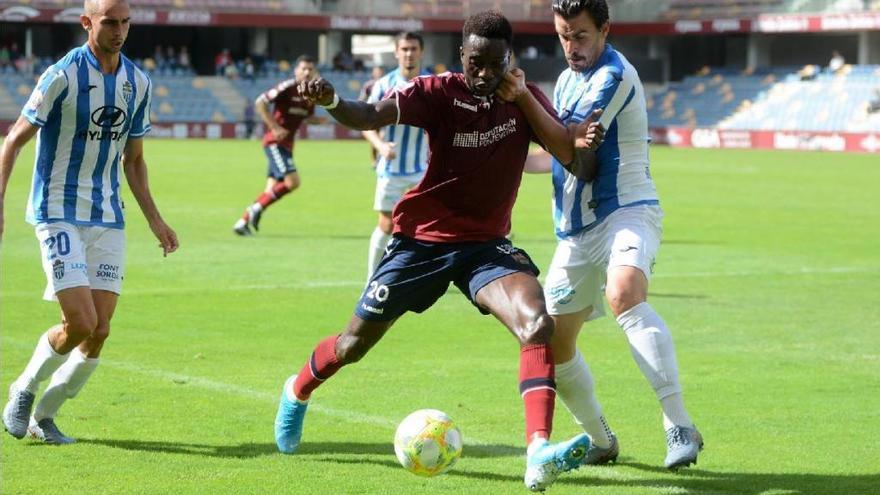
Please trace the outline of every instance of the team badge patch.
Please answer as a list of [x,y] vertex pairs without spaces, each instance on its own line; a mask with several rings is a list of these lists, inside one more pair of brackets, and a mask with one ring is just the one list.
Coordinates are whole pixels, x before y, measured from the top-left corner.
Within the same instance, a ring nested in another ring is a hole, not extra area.
[[63,278],[65,271],[64,262],[57,258],[53,264],[54,279],[60,280]]
[[130,104],[133,91],[132,85],[129,81],[125,81],[122,88],[123,98],[126,102]]

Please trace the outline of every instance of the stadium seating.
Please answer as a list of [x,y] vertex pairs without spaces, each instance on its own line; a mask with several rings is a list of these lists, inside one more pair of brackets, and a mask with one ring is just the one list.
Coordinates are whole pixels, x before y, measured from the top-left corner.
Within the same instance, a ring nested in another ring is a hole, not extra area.
[[880,84],[880,66],[846,66],[839,75],[821,72],[810,80],[802,80],[797,68],[783,68],[761,69],[744,73],[728,69],[706,69],[698,75],[690,76],[659,91],[648,94],[649,124],[653,127],[718,127],[731,129],[837,131],[880,131],[880,115],[868,113],[869,104]]
[[770,130],[776,129],[793,130],[869,132],[880,132],[880,114],[868,112],[868,108],[880,85],[880,66],[846,66],[839,75],[823,72],[808,80],[802,80],[798,74],[790,74],[761,93],[756,100],[743,103],[736,113],[718,122],[720,128]]
[[[764,68],[746,72],[729,69],[707,69],[658,90],[648,91],[647,98],[650,127],[717,127],[733,129],[880,132],[880,113],[867,111],[880,89],[880,66],[847,66],[837,74],[821,71],[804,81],[797,67]],[[219,77],[201,77],[177,73],[151,73],[154,89],[153,117],[155,122],[241,122],[246,104],[291,74],[275,64],[269,64],[254,80]],[[4,71],[0,88],[0,118],[13,120],[28,98],[36,79],[10,71]],[[362,85],[370,76],[364,72],[340,72],[324,67],[320,74],[333,83],[343,98],[357,98]],[[322,117],[326,112],[319,108],[317,114]]]

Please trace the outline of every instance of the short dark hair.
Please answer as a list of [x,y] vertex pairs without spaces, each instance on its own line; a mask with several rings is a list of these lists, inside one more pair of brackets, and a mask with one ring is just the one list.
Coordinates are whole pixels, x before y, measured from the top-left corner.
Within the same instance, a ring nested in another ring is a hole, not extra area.
[[586,12],[593,20],[597,28],[601,28],[610,18],[608,5],[606,0],[553,0],[552,9],[555,14],[559,15],[565,19],[570,19],[576,17],[582,12]]
[[508,45],[512,45],[513,41],[513,32],[512,27],[508,20],[499,12],[490,10],[478,13],[471,16],[465,21],[463,29],[463,40],[466,40],[470,35],[474,35],[489,39],[502,39],[506,41]]
[[414,40],[418,41],[420,50],[424,48],[424,42],[422,36],[414,32],[408,31],[402,31],[395,36],[395,47],[397,47],[399,42],[403,40]]
[[305,63],[316,64],[316,59],[312,55],[304,54],[299,56],[296,60],[296,64],[297,66],[302,63]]

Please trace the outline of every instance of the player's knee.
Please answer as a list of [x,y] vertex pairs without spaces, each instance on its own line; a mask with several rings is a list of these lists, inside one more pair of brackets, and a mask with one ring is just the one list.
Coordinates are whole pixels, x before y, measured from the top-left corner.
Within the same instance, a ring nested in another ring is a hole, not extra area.
[[300,186],[301,182],[300,178],[296,175],[289,175],[285,177],[284,182],[287,187],[291,192],[295,190]]
[[520,340],[522,345],[539,344],[550,344],[554,329],[554,323],[551,317],[545,313],[541,313],[536,315],[527,322],[520,333]]
[[90,337],[97,327],[98,323],[97,316],[94,311],[76,311],[65,315],[64,323],[63,327],[69,338],[75,342],[80,342]]
[[390,217],[380,216],[378,227],[383,233],[387,235],[391,235],[393,230],[393,223]]
[[620,314],[645,301],[646,295],[642,289],[631,284],[619,283],[615,284],[608,284],[606,287],[606,297],[610,308],[615,316],[619,316]]
[[337,341],[335,350],[338,362],[344,364],[349,364],[357,362],[364,357],[371,346],[364,339],[360,337],[342,334]]
[[97,344],[102,344],[106,341],[109,336],[110,332],[110,327],[109,322],[102,322],[97,325],[95,329],[90,336],[90,340]]

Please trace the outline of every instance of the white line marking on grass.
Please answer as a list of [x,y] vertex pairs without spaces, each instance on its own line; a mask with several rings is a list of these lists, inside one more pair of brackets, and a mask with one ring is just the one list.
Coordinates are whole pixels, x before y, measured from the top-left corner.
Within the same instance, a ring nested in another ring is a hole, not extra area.
[[[183,386],[191,386],[199,388],[262,401],[277,404],[280,393],[272,394],[247,387],[208,379],[144,366],[128,362],[108,360],[102,360],[101,366],[139,375]],[[311,403],[309,410],[351,423],[369,424],[393,430],[398,426],[398,420],[382,416],[364,414],[348,410],[342,410],[324,406],[318,403]],[[34,345],[8,339],[3,339],[4,347],[13,347],[24,350],[31,350]],[[489,443],[468,435],[463,442],[467,445],[488,445]]]
[[[362,287],[365,282],[361,280],[328,280],[322,281],[279,284],[218,285],[202,287],[173,287],[158,289],[137,289],[123,290],[123,296],[167,295],[199,293],[197,294],[274,290],[303,290],[345,287]],[[735,277],[764,276],[788,276],[834,274],[865,274],[880,273],[880,267],[863,266],[853,267],[803,268],[790,270],[750,270],[723,272],[703,272],[657,273],[651,278],[712,278]],[[3,298],[41,297],[42,289],[31,291],[3,291]]]

